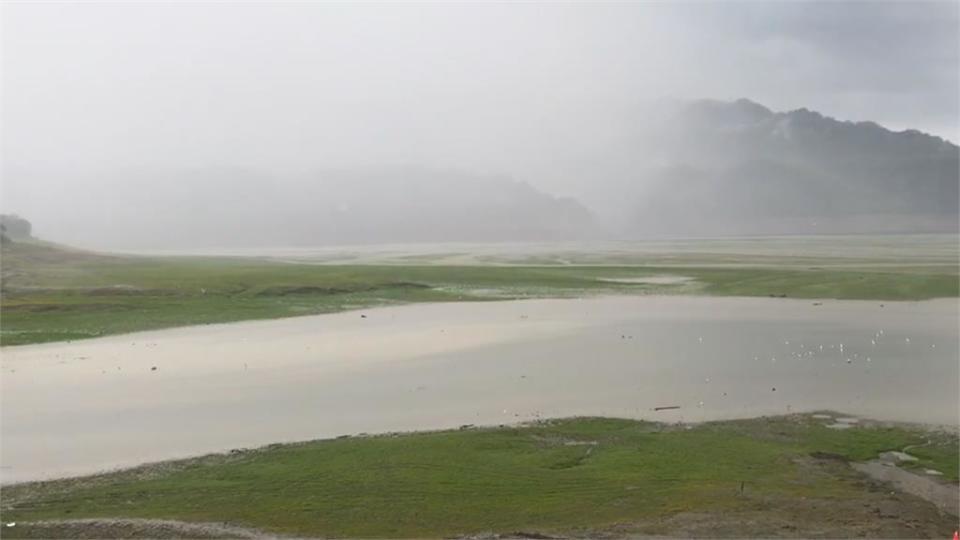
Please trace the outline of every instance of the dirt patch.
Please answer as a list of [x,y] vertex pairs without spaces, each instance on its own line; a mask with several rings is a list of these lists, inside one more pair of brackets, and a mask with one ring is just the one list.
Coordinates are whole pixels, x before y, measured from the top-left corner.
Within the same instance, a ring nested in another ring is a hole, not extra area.
[[300,295],[324,295],[343,294],[353,292],[358,292],[372,289],[371,287],[350,289],[350,288],[325,287],[305,286],[283,286],[281,287],[272,287],[263,289],[257,292],[257,296],[277,296]]
[[812,458],[819,460],[827,460],[844,462],[848,462],[850,460],[843,455],[827,452],[816,451],[809,454]]
[[[629,538],[914,538],[951,538],[958,525],[956,518],[940,512],[930,504],[912,495],[892,491],[884,485],[865,481],[863,495],[852,498],[799,498],[757,493],[732,491],[726,496],[738,498],[738,508],[705,512],[693,511],[667,512],[647,519],[619,523],[606,528],[577,530],[561,535],[525,532],[495,533],[461,536],[457,538],[473,540],[531,538],[530,534],[542,534],[542,538],[614,539]],[[857,475],[848,466],[835,463],[829,467],[841,467],[849,474]]]
[[891,463],[877,460],[864,463],[858,463],[852,464],[853,468],[875,480],[888,483],[899,490],[916,496],[928,501],[944,512],[957,516],[960,511],[960,487],[942,482],[934,478],[902,469]]
[[717,493],[717,497],[731,499],[730,509],[706,512],[692,511],[672,512],[642,520],[618,524],[610,528],[570,535],[582,538],[639,538],[652,536],[703,538],[950,538],[960,525],[956,516],[948,514],[922,498],[861,474],[845,461],[829,453],[817,453],[819,457],[798,457],[794,463],[801,467],[802,477],[809,479],[819,476],[841,477],[856,488],[856,495],[847,497],[827,496],[798,497],[771,493],[747,482],[744,489],[734,486],[726,493]]
[[250,539],[279,538],[274,534],[267,534],[257,530],[245,528],[223,523],[193,523],[170,520],[146,519],[122,519],[105,518],[99,519],[58,520],[18,523],[11,528],[5,523],[2,529],[4,538],[66,538],[89,539],[140,538],[163,539],[171,538],[210,539],[217,538]]
[[591,538],[599,536],[635,538],[645,536],[727,538],[853,538],[950,538],[958,526],[957,519],[940,512],[924,501],[910,495],[874,489],[867,495],[850,499],[823,499],[783,498],[758,496],[749,501],[749,507],[743,510],[719,512],[683,512],[618,526],[612,530],[582,535]]

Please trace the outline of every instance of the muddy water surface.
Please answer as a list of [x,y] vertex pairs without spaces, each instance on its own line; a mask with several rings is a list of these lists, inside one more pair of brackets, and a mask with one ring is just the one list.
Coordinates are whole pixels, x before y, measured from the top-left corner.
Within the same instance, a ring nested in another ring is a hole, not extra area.
[[356,433],[454,427],[464,424],[499,424],[550,416],[607,415],[674,421],[697,421],[826,409],[883,419],[957,425],[958,313],[956,300],[899,302],[805,301],[788,299],[680,297],[670,296],[411,305],[318,316],[154,331],[69,343],[31,345],[2,349],[1,480],[6,483],[94,472],[115,467],[227,449]]

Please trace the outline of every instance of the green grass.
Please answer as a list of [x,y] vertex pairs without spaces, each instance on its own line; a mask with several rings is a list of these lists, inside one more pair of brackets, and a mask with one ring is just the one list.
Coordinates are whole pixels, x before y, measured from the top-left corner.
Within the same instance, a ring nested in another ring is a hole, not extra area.
[[945,477],[956,482],[960,474],[960,462],[957,458],[956,451],[956,441],[940,436],[931,436],[926,445],[908,448],[909,453],[920,459],[916,462],[905,463],[909,468],[919,469],[932,464],[932,468],[943,472]]
[[878,270],[866,268],[842,270],[812,268],[803,270],[787,269],[698,269],[691,272],[684,270],[684,275],[693,275],[707,284],[703,292],[709,294],[732,296],[767,296],[772,295],[799,298],[874,300],[919,300],[943,297],[956,297],[960,291],[957,270],[946,267],[934,269],[922,268],[890,270]]
[[[407,264],[365,264],[343,265],[293,264],[248,258],[158,257],[107,256],[31,243],[4,244],[0,259],[3,271],[0,344],[13,345],[75,339],[167,327],[334,312],[354,308],[397,303],[582,296],[592,294],[693,294],[887,300],[912,300],[958,296],[960,287],[956,265],[890,266],[823,267],[794,265],[734,268],[699,266],[528,266]],[[665,274],[688,276],[696,281],[680,285],[625,284],[599,281],[599,278],[626,278]]]
[[[325,440],[190,460],[85,479],[20,485],[4,488],[4,521],[99,517],[165,518],[192,521],[225,521],[283,534],[364,537],[433,537],[494,531],[561,531],[602,529],[621,523],[684,512],[733,512],[756,507],[759,501],[852,501],[865,494],[864,484],[849,469],[811,468],[810,452],[826,452],[854,460],[873,459],[879,452],[924,442],[929,434],[906,427],[865,426],[842,431],[827,429],[807,415],[704,424],[688,428],[628,420],[592,418],[568,419],[533,425]],[[956,483],[957,436],[940,436],[920,464],[949,472],[950,480]]]

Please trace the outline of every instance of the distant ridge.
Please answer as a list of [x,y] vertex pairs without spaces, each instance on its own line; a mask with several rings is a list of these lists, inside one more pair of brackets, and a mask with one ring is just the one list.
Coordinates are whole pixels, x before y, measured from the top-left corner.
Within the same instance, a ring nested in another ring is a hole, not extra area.
[[957,232],[960,225],[960,147],[941,138],[914,130],[892,131],[873,122],[840,121],[805,108],[780,113],[745,98],[730,102],[703,100],[685,105],[660,128],[653,143],[664,164],[646,171],[636,181],[646,189],[635,196],[628,230],[634,234],[762,234],[902,232]]
[[[162,249],[180,246],[196,248],[245,248],[421,242],[478,241],[547,241],[581,237],[592,230],[595,217],[578,201],[545,193],[526,183],[508,177],[469,174],[461,171],[415,167],[393,167],[344,170],[318,170],[300,174],[273,175],[257,171],[216,168],[152,171],[135,174],[152,179],[150,191],[131,189],[120,194],[126,204],[112,209],[109,218],[94,215],[83,223],[89,232],[105,239],[94,246],[108,245],[118,249]],[[137,223],[135,230],[116,227],[113,223]]]

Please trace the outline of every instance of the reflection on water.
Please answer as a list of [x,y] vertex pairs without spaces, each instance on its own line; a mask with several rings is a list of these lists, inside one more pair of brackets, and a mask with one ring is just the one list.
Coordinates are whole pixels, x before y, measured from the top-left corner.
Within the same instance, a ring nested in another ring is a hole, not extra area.
[[156,331],[71,343],[34,345],[4,349],[2,391],[2,480],[8,482],[90,472],[111,467],[233,448],[354,433],[453,427],[463,424],[499,424],[552,416],[609,415],[672,421],[697,421],[825,409],[884,419],[957,425],[958,311],[956,300],[895,303],[687,297],[670,296],[417,305],[338,314]]

